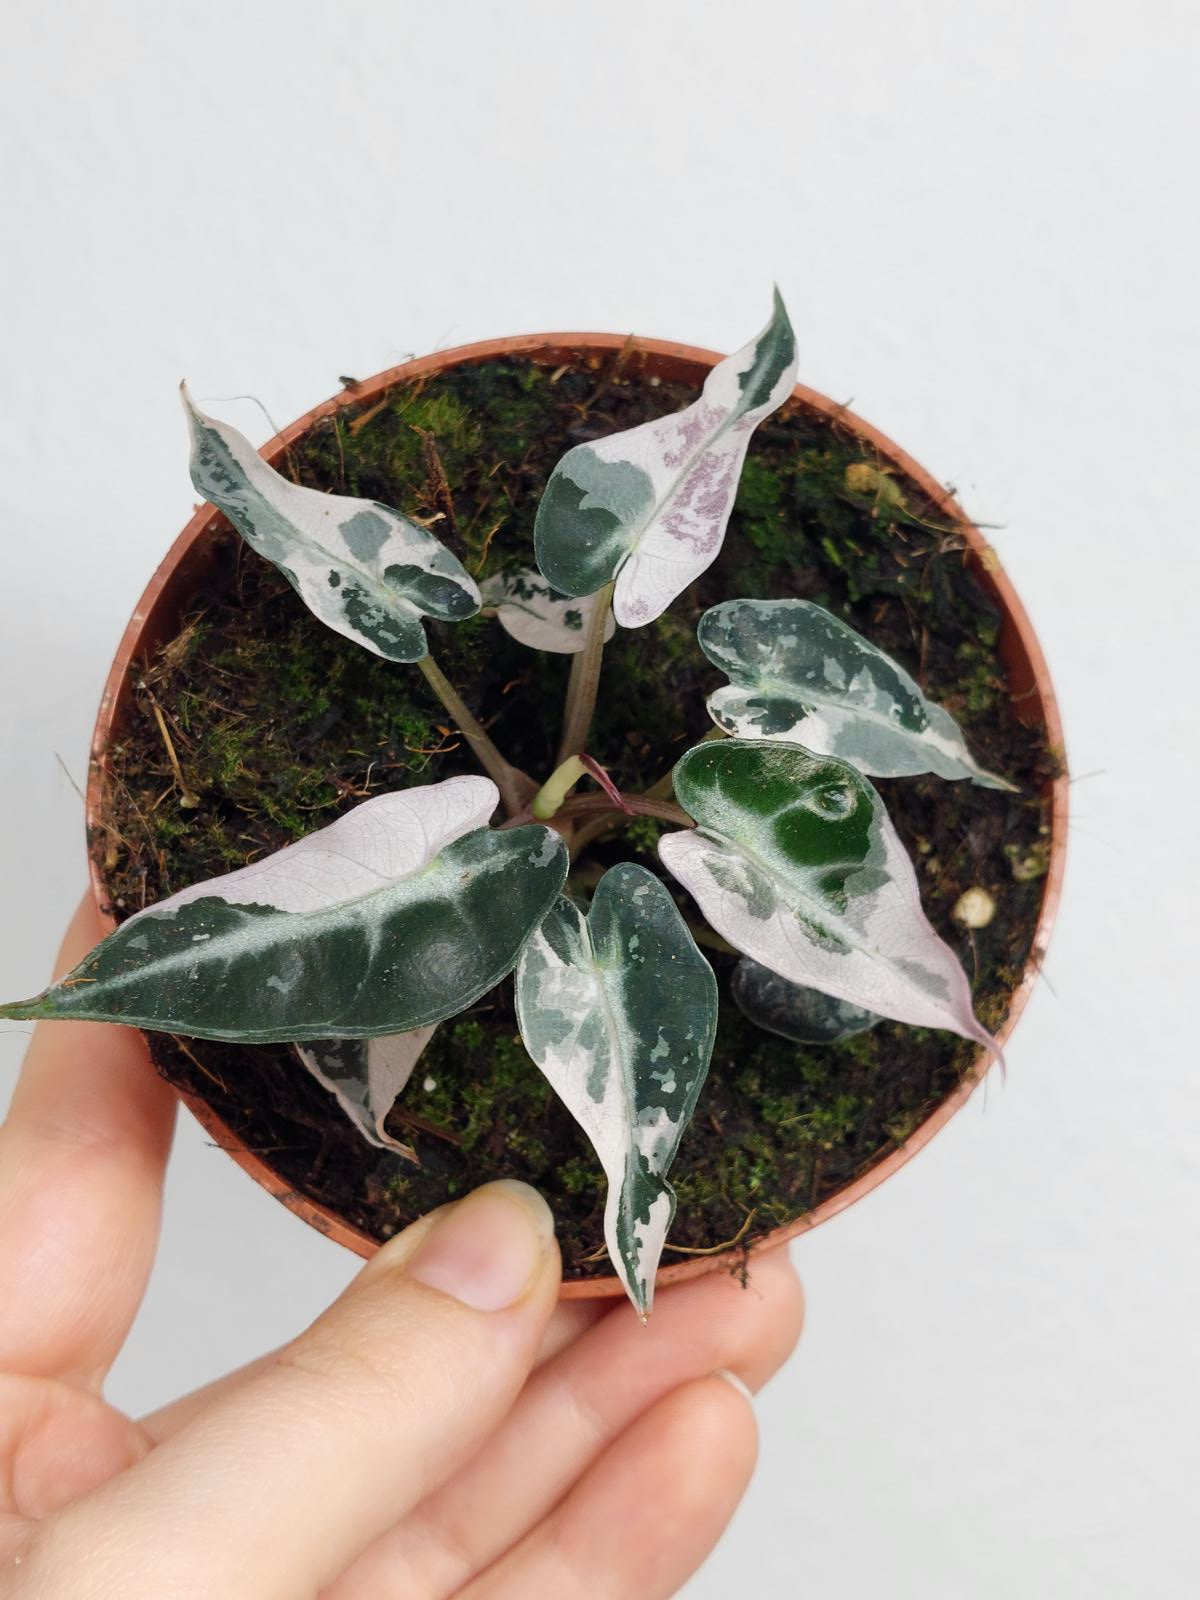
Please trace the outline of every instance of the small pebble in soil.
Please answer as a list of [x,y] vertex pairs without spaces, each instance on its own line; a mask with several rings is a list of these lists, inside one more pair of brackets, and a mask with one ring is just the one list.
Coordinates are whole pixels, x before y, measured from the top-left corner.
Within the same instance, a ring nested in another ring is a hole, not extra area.
[[980,887],[971,887],[960,896],[953,909],[952,915],[957,922],[970,929],[981,929],[990,924],[996,914],[996,902],[988,891]]

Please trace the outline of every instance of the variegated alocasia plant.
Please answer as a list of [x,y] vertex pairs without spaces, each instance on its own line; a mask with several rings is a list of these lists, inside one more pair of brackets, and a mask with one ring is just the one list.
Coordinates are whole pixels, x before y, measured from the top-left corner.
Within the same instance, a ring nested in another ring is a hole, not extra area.
[[[34,999],[0,1007],[0,1016],[94,1019],[244,1043],[286,1041],[368,1144],[395,1160],[416,1159],[387,1121],[433,1031],[515,972],[515,1012],[529,1054],[592,1142],[608,1183],[604,1233],[615,1271],[644,1317],[676,1204],[667,1175],[702,1091],[717,1028],[717,981],[693,934],[696,909],[741,957],[731,980],[733,1002],[762,1030],[805,1043],[835,1041],[889,1018],[993,1044],[974,1016],[966,973],[922,912],[914,871],[867,775],[929,774],[1009,788],[975,761],[954,721],[894,662],[832,614],[802,599],[729,599],[700,618],[699,645],[729,681],[707,700],[716,728],[646,794],[622,794],[586,749],[606,641],[615,629],[651,622],[711,563],[721,546],[752,429],[789,398],[797,364],[792,328],[778,294],[769,324],[751,343],[713,368],[698,400],[681,412],[570,450],[550,476],[535,522],[536,568],[494,573],[480,586],[429,531],[384,505],[304,489],[272,469],[234,429],[202,414],[186,395],[194,482],[255,550],[280,569],[317,620],[383,658],[418,666],[490,776],[465,776],[369,798],[328,827],[238,871],[190,887],[132,916],[65,977]],[[454,624],[483,610],[522,645],[573,656],[556,771],[534,777],[509,764],[431,657],[426,623]],[[675,823],[658,848],[669,879],[627,862],[597,877],[586,858],[588,841],[639,814]],[[602,792],[571,797],[586,774]]]

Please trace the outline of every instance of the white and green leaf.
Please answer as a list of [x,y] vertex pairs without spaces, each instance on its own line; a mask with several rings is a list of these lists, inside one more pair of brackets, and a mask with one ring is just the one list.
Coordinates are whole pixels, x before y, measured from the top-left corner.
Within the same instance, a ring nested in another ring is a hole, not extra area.
[[433,535],[386,505],[364,499],[326,494],[294,484],[271,468],[237,430],[201,413],[183,387],[192,443],[191,476],[197,491],[224,513],[249,545],[281,571],[312,613],[328,626],[377,655],[397,662],[414,663],[429,653],[422,617],[459,622],[480,610],[480,591],[464,567]]
[[747,1019],[763,1030],[797,1042],[815,1044],[827,1044],[870,1030],[882,1020],[877,1014],[811,987],[793,983],[749,957],[743,957],[734,969],[730,988],[735,1002]]
[[335,1097],[340,1107],[369,1145],[390,1150],[414,1162],[418,1159],[413,1149],[386,1132],[386,1120],[438,1025],[432,1024],[408,1032],[362,1039],[328,1039],[294,1046],[299,1059],[314,1078]]
[[571,596],[591,595],[615,578],[614,614],[621,627],[639,627],[652,621],[714,561],[721,547],[751,435],[756,426],[787,399],[796,380],[797,356],[794,335],[781,298],[776,290],[772,318],[757,338],[710,370],[699,399],[685,410],[571,449],[555,466],[536,514],[535,541],[538,566],[552,587]]
[[[535,569],[497,573],[480,585],[483,606],[495,608],[497,620],[514,639],[530,648],[558,653],[579,653],[584,647],[594,596],[574,597],[558,593]],[[611,639],[617,623],[610,613],[605,622],[605,640]]]
[[717,983],[662,882],[643,868],[624,862],[604,874],[586,916],[572,901],[561,897],[525,947],[516,974],[518,1024],[528,1051],[592,1142],[608,1180],[604,1231],[611,1261],[643,1318],[651,1308],[656,1270],[675,1209],[675,1197],[666,1176],[708,1070],[717,1020]]
[[251,1042],[326,1040],[403,1033],[441,1020],[465,1008],[511,971],[524,941],[551,907],[564,882],[568,858],[561,837],[541,824],[493,831],[485,825],[497,806],[497,787],[487,778],[461,775],[435,785],[376,796],[312,835],[238,871],[192,886],[131,917],[68,975],[34,1000],[0,1008],[0,1015],[112,1021],[195,1036]]
[[929,772],[947,779],[968,778],[983,787],[1010,790],[1015,786],[981,768],[972,758],[958,725],[945,709],[927,699],[912,678],[894,661],[841,620],[813,602],[795,599],[770,600],[734,599],[714,606],[701,617],[696,635],[703,652],[731,681],[711,694],[706,704],[715,723],[727,733],[745,739],[766,739],[800,744],[816,754],[838,756],[871,776],[900,777]]
[[658,844],[662,861],[693,895],[709,923],[731,946],[792,982],[815,988],[876,1014],[915,1025],[947,1029],[994,1048],[994,1042],[974,1017],[967,978],[954,952],[937,936],[921,909],[915,872],[872,785],[853,767],[839,759],[815,756],[797,745],[732,739],[703,743],[687,752],[673,771],[676,799],[697,822],[696,831],[666,834]]

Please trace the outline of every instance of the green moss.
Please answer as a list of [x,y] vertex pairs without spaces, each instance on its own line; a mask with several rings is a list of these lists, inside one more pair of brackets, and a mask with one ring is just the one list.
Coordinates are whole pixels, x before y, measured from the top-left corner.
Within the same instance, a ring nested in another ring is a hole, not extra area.
[[[655,626],[618,632],[605,652],[604,689],[589,747],[624,789],[647,788],[710,726],[703,699],[722,680],[695,645],[695,624],[706,607],[730,597],[798,595],[829,606],[895,656],[960,717],[979,760],[1022,783],[1018,798],[926,778],[880,785],[902,838],[919,861],[927,912],[974,974],[979,1016],[993,1026],[1003,1015],[1035,927],[1046,838],[1040,787],[1051,766],[1038,740],[1011,713],[996,652],[997,614],[951,541],[914,519],[939,520],[915,485],[905,485],[905,511],[846,489],[846,470],[866,460],[854,436],[793,404],[754,434],[723,553]],[[368,795],[476,769],[419,674],[375,658],[315,622],[278,575],[229,536],[193,615],[148,675],[197,806],[183,807],[147,696],[129,739],[113,756],[107,828],[95,841],[119,915],[185,884],[232,868],[326,823]],[[419,1171],[369,1153],[283,1047],[237,1048],[195,1043],[186,1057],[161,1037],[153,1045],[166,1072],[216,1104],[227,1121],[300,1188],[382,1238],[418,1211],[491,1176],[520,1175],[552,1194],[570,1271],[595,1273],[604,1197],[595,1155],[525,1053],[516,1031],[508,985],[435,1033],[394,1115],[394,1132],[419,1150]],[[885,1025],[825,1050],[796,1047],[752,1028],[730,999],[731,956],[709,951],[723,996],[712,1072],[672,1176],[680,1200],[672,1245],[700,1249],[788,1220],[844,1185],[905,1139],[971,1066],[974,1047],[949,1035]],[[320,425],[292,450],[300,481],[379,499],[423,518],[437,513],[419,427],[432,436],[452,487],[459,553],[479,575],[530,561],[533,517],[549,469],[570,444],[673,410],[694,396],[680,384],[645,385],[633,361],[619,374],[496,361],[395,390],[384,403]],[[455,627],[429,624],[432,652],[510,758],[541,779],[553,768],[569,661],[531,653],[483,617]],[[655,868],[661,824],[640,818],[594,846],[593,870],[632,856]],[[948,914],[961,891],[975,883],[989,887],[1001,914],[972,941]]]
[[633,853],[652,858],[656,855],[658,842],[668,826],[650,817],[636,817],[626,824],[623,830],[623,836],[627,846]]
[[[961,665],[961,675],[953,697],[955,702],[951,709],[961,715],[964,710],[970,716],[982,716],[993,710],[1002,702],[1005,692],[1005,681],[998,669],[994,650],[995,628],[993,619],[986,619],[981,625],[979,640],[966,640],[958,647],[957,658]],[[992,633],[991,641],[984,640],[984,632]]]
[[[324,471],[335,473],[335,481],[344,478],[346,492],[378,500],[380,485],[405,484],[410,512],[425,504],[428,486],[421,434],[432,435],[451,483],[480,448],[482,440],[479,421],[452,392],[401,391],[371,417],[369,426],[355,432],[330,426],[324,444]],[[337,454],[337,468],[333,463],[331,452]]]

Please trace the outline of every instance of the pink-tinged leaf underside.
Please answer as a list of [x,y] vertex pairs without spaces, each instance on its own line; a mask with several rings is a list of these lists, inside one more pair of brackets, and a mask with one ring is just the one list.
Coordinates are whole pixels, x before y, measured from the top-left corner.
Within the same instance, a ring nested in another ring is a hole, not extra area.
[[556,465],[538,510],[535,539],[539,569],[556,590],[573,595],[591,594],[615,578],[613,611],[619,625],[632,628],[651,622],[711,564],[720,550],[753,428],[787,399],[795,380],[797,362],[794,335],[778,293],[772,320],[756,339],[711,370],[699,399],[685,410],[573,449]]

